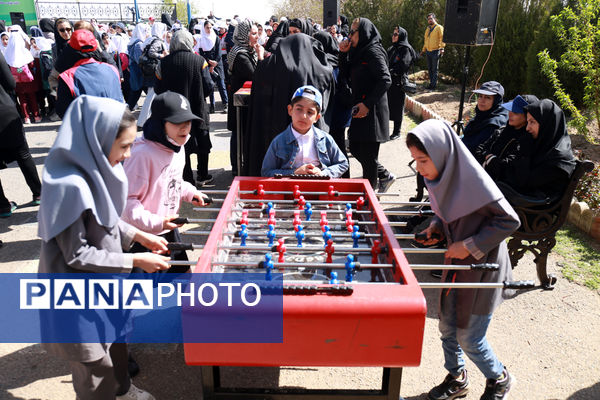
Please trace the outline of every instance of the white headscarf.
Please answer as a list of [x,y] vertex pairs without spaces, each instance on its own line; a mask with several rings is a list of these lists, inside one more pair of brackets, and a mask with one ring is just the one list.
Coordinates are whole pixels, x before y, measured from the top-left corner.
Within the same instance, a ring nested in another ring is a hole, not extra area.
[[[4,54],[7,47],[0,41],[0,51],[3,55]],[[11,35],[7,32],[3,32],[1,33],[0,34],[0,38],[1,40],[2,36],[6,36],[8,37]]]
[[21,37],[18,33],[11,33],[9,37],[9,41],[4,53],[4,56],[9,66],[16,68],[20,68],[32,62],[33,61],[33,57],[29,51],[25,48],[25,43]]
[[110,229],[116,225],[125,206],[127,195],[127,178],[121,163],[111,167],[108,156],[116,137],[126,104],[111,99],[82,95],[72,101],[64,117],[55,142],[46,159],[42,179],[42,194],[43,198],[38,215],[38,234],[46,243],[74,223],[86,209],[94,213],[97,223]]
[[201,47],[203,51],[211,51],[215,45],[216,39],[216,34],[213,28],[211,26],[210,32],[206,34],[206,30],[204,26],[202,26],[201,32],[200,47]]
[[129,44],[131,44],[134,42],[138,39],[142,41],[143,42],[149,37],[151,30],[150,26],[144,23],[138,23],[134,28],[132,34]]
[[195,41],[195,45],[194,45],[193,49],[195,53],[199,53],[200,46],[201,40],[201,35],[199,34],[194,34],[193,37]]

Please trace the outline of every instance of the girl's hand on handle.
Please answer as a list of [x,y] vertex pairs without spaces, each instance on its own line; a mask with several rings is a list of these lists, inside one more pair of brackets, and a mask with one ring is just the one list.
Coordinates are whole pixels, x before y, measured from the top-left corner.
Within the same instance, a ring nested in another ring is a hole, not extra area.
[[459,242],[452,243],[448,248],[447,252],[445,254],[445,258],[450,259],[459,259],[461,260],[467,258],[470,254],[466,248],[464,246],[463,241],[459,241]]
[[165,254],[169,252],[167,247],[168,241],[164,238],[160,236],[155,235],[141,231],[139,231],[134,238],[134,240],[154,253],[159,254]]
[[208,197],[201,192],[199,191],[197,191],[192,200],[192,204],[199,207],[203,207],[208,205],[209,204],[205,201]]
[[170,268],[168,261],[171,260],[167,257],[152,253],[133,253],[133,266],[138,267],[145,271],[145,272],[152,273]]
[[434,245],[438,243],[442,240],[442,234],[436,225],[429,225],[426,229],[421,232],[418,236],[425,236],[425,239],[415,236],[415,240],[420,243],[427,246]]
[[184,224],[176,224],[172,222],[170,222],[174,219],[178,218],[178,213],[174,215],[166,216],[163,220],[163,230],[172,230],[176,228],[180,227]]

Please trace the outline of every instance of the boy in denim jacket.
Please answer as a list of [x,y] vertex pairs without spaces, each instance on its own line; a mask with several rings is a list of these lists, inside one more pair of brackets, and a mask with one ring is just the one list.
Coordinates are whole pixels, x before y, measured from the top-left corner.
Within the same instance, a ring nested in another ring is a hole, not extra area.
[[297,89],[292,97],[291,102],[288,106],[288,112],[293,122],[281,133],[273,139],[264,158],[261,172],[262,176],[272,177],[276,174],[288,175],[295,174],[322,175],[336,178],[340,177],[347,170],[349,165],[347,159],[336,144],[333,138],[327,133],[313,126],[315,122],[319,120],[322,106],[322,95],[315,87],[308,85]]

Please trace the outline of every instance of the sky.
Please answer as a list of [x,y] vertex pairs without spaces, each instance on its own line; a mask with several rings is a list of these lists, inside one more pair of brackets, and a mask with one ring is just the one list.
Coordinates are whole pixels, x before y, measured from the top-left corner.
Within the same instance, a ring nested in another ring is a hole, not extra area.
[[273,5],[278,3],[282,0],[191,0],[191,2],[199,12],[200,16],[206,16],[212,8],[215,16],[222,18],[231,18],[237,14],[241,17],[247,17],[260,22],[266,21],[273,13]]

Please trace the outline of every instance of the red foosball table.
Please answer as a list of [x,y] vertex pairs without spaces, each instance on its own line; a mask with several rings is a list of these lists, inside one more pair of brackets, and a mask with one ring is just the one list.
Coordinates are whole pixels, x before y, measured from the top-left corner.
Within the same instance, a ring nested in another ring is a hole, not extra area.
[[[287,250],[272,252],[275,269],[283,272],[283,343],[184,343],[185,360],[188,365],[203,366],[204,398],[235,399],[251,399],[308,398],[310,391],[285,390],[283,394],[270,390],[253,389],[246,393],[221,387],[219,380],[219,366],[329,366],[384,367],[382,390],[319,390],[311,395],[320,398],[398,399],[402,367],[420,365],[426,310],[425,298],[375,194],[367,180],[358,179],[328,180],[236,177],[229,189],[193,272],[197,273],[228,272],[231,265],[235,272],[260,272],[258,264],[272,248],[265,233],[270,222],[276,226],[276,244],[284,243]],[[349,254],[354,258],[355,268],[350,282],[345,267]],[[302,225],[304,237],[300,248],[297,242],[297,225]],[[248,268],[240,269],[240,248]],[[338,272],[338,282],[332,281],[332,272]],[[326,230],[331,234],[331,242],[323,235]],[[305,295],[308,285],[313,291],[313,295]],[[240,236],[242,221],[246,234]],[[192,313],[195,309],[184,309],[183,313]]]

